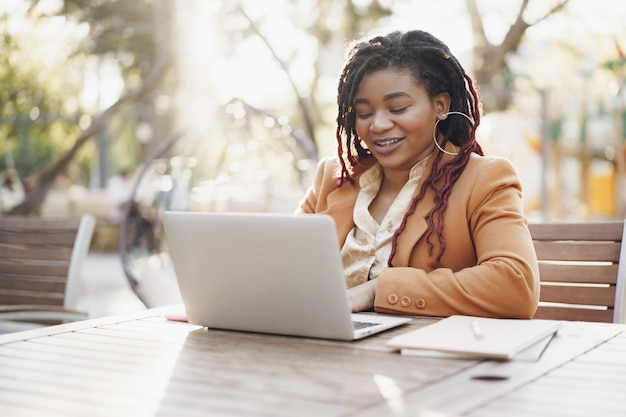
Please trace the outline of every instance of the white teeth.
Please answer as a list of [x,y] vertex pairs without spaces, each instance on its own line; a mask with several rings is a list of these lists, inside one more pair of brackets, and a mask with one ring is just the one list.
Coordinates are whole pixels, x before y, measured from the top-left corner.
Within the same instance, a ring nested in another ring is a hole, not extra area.
[[399,139],[391,139],[389,140],[388,140],[380,142],[376,142],[377,145],[380,146],[385,147],[395,143],[401,140]]

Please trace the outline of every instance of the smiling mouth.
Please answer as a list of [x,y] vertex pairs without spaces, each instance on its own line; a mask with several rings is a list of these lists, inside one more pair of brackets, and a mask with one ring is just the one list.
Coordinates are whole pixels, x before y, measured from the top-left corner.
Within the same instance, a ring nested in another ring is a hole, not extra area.
[[375,143],[377,146],[384,147],[390,146],[403,140],[400,138],[394,138],[396,139],[391,139],[380,141],[376,141]]

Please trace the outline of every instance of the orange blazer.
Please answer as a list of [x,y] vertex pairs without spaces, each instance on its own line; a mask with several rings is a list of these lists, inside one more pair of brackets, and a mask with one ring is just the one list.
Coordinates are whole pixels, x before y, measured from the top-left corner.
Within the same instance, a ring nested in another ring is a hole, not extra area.
[[[447,316],[455,314],[509,318],[532,318],[536,310],[539,297],[539,278],[537,258],[524,214],[519,177],[509,160],[498,157],[489,157],[472,154],[462,174],[453,187],[443,219],[443,235],[446,246],[439,269],[435,266],[439,245],[436,234],[431,235],[431,242],[436,246],[430,255],[425,236],[427,228],[426,216],[434,205],[434,192],[430,189],[418,204],[416,210],[408,219],[406,227],[400,236],[392,267],[384,269],[378,278],[374,307],[377,312],[435,316]],[[354,226],[353,211],[359,188],[359,177],[368,167],[356,167],[354,184],[346,182],[340,187],[336,186],[334,174],[337,169],[337,158],[329,158],[320,162],[313,185],[300,204],[299,213],[324,213],[335,219],[340,246]],[[430,163],[422,178],[427,177],[431,169]]]

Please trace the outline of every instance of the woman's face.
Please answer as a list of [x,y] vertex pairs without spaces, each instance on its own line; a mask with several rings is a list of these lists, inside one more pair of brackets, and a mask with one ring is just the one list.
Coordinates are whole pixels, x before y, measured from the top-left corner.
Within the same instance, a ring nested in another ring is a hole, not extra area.
[[384,169],[408,171],[418,162],[430,154],[434,150],[433,131],[438,114],[446,113],[449,103],[447,94],[441,94],[431,102],[425,89],[416,83],[408,72],[388,69],[368,74],[362,79],[355,97],[356,122],[355,126],[358,137],[377,159]]

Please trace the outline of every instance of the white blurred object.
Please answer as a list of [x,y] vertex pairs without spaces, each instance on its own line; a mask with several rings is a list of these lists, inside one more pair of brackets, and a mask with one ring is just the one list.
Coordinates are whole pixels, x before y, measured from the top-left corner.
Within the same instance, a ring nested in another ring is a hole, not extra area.
[[532,146],[535,145],[540,146],[540,130],[534,121],[524,117],[521,113],[512,110],[504,112],[491,113],[482,117],[481,122],[477,130],[477,139],[486,155],[494,155],[501,156],[510,160],[516,169],[521,180],[523,189],[523,200],[526,209],[536,209],[541,196],[541,184],[542,180],[541,157],[540,152]]

